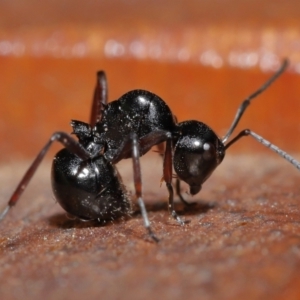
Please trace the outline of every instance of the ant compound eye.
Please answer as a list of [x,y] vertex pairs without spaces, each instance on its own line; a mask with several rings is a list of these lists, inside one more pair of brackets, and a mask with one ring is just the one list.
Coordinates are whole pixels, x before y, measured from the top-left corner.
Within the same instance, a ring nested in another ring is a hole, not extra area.
[[216,159],[217,154],[216,152],[216,148],[214,144],[210,143],[206,143],[208,142],[204,143],[202,149],[203,147],[203,159],[208,160],[212,159]]
[[209,143],[204,143],[203,148],[206,152],[207,151],[210,150],[211,146]]
[[184,143],[186,143],[189,149],[195,152],[197,152],[202,153],[204,149],[204,151],[207,151],[212,150],[214,147],[214,145],[210,143],[206,142],[204,143],[202,139],[196,138],[189,138],[189,137],[183,139]]

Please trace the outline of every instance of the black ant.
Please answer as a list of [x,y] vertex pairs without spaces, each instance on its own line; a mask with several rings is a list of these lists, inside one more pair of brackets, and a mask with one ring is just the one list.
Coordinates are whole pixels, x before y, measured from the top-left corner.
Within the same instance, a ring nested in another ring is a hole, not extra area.
[[204,123],[192,120],[178,123],[167,104],[155,94],[144,90],[134,90],[127,93],[115,101],[107,103],[107,83],[105,73],[101,71],[97,73],[97,80],[89,123],[72,120],[71,125],[78,141],[62,131],[54,133],[38,155],[26,173],[11,197],[6,208],[0,215],[0,221],[20,197],[52,143],[58,140],[65,148],[58,152],[54,158],[52,168],[52,185],[54,194],[57,200],[68,213],[83,220],[100,220],[114,219],[125,215],[129,215],[132,209],[131,204],[115,165],[121,160],[127,158],[132,158],[135,189],[136,197],[141,210],[145,227],[153,240],[158,241],[151,229],[142,197],[142,189],[140,165],[139,158],[146,153],[154,146],[166,142],[163,163],[163,178],[169,191],[169,209],[171,216],[182,225],[186,224],[177,214],[174,207],[172,180],[172,174],[173,166],[177,176],[176,191],[182,201],[187,204],[180,192],[180,180],[185,181],[190,187],[190,194],[195,195],[200,191],[203,184],[222,161],[228,148],[242,137],[249,135],[284,158],[300,170],[300,163],[283,151],[249,129],[244,130],[226,144],[226,143],[252,99],[261,93],[277,79],[287,67],[288,63],[286,59],[279,70],[260,88],[243,101],[226,135],[221,139]]

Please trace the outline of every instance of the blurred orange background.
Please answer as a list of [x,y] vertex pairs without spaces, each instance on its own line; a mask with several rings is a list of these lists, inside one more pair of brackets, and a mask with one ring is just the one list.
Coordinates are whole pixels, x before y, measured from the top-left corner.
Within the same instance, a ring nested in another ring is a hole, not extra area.
[[[0,116],[0,160],[7,162],[34,157],[55,130],[71,131],[69,123],[72,118],[87,121],[94,87],[96,71],[102,69],[106,71],[109,83],[109,97],[112,101],[131,89],[142,88],[154,92],[165,100],[179,120],[198,119],[208,124],[221,136],[225,134],[241,101],[260,86],[279,66],[283,58],[287,57],[290,61],[289,70],[280,77],[273,86],[252,103],[237,130],[250,128],[289,152],[300,152],[300,126],[298,121],[300,116],[300,30],[299,24],[300,1],[216,1],[169,1],[123,0],[95,1],[20,1],[0,1],[0,93],[1,97]],[[245,138],[229,150],[233,153],[244,153],[256,151],[269,151],[250,138]]]

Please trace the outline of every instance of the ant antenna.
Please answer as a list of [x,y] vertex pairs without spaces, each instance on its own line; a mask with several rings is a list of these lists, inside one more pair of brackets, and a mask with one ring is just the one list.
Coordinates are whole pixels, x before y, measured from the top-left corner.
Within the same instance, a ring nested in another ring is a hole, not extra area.
[[289,162],[295,167],[299,170],[300,170],[300,162],[299,162],[294,158],[286,152],[281,149],[264,138],[252,131],[248,129],[246,129],[242,131],[225,146],[225,150],[228,149],[228,148],[242,137],[246,136],[250,136],[263,145],[276,153]]
[[223,137],[222,141],[223,145],[228,139],[236,127],[246,109],[249,105],[252,99],[256,97],[264,91],[282,74],[286,69],[288,65],[288,61],[289,60],[285,59],[282,64],[279,70],[267,81],[256,91],[246,98],[242,103],[238,109],[234,119],[226,135]]

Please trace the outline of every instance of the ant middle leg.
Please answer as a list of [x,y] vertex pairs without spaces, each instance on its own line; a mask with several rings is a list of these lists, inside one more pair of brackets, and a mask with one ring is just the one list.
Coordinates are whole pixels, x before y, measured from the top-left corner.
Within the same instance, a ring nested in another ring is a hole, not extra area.
[[150,223],[147,212],[144,202],[142,198],[142,183],[141,174],[140,159],[139,146],[137,136],[135,133],[131,135],[132,152],[133,168],[134,182],[137,201],[139,205],[143,219],[145,228],[147,229],[149,235],[155,242],[159,242],[159,240],[154,233],[151,228]]

